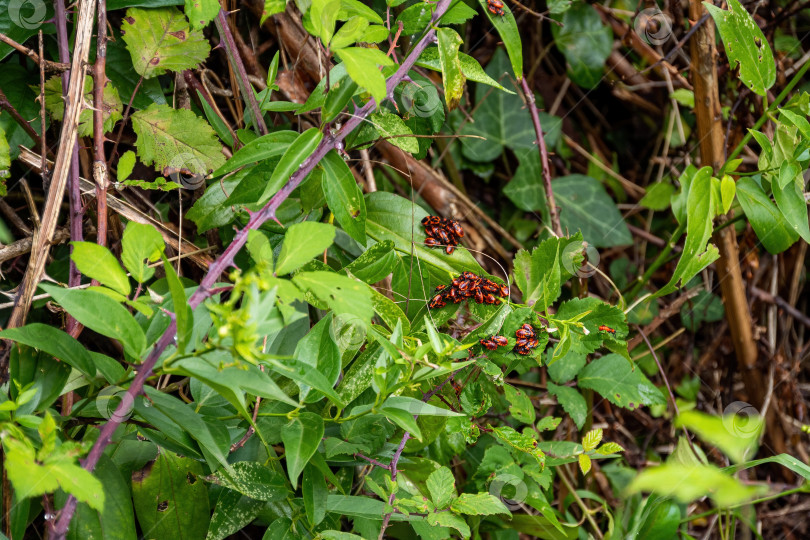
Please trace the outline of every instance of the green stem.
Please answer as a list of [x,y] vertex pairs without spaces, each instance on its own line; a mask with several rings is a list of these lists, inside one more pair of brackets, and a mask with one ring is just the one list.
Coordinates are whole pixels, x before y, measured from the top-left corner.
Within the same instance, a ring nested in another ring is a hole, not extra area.
[[736,505],[733,505],[723,509],[717,508],[702,513],[684,518],[679,523],[686,523],[707,517],[720,511],[723,511],[729,509],[734,509],[749,505],[755,505],[763,502],[767,502],[782,497],[801,492],[803,493],[807,491],[806,486],[800,486],[788,490]]
[[810,67],[810,62],[806,62],[794,75],[792,79],[777,97],[768,107],[764,113],[735,148],[733,152],[728,157],[723,168],[733,159],[737,157],[752,138],[752,131],[757,130],[768,120],[769,114],[776,110],[778,105],[801,80]]
[[634,299],[643,287],[651,278],[653,274],[659,267],[665,263],[669,255],[685,231],[685,224],[680,224],[673,233],[668,243],[634,286],[627,296],[628,301]]

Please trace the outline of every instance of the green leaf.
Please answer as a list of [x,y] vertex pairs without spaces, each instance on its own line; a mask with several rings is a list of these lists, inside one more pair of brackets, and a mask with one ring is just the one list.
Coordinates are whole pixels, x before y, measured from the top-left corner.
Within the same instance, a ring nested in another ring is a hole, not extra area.
[[438,527],[442,530],[452,527],[458,531],[462,538],[470,538],[471,532],[469,526],[463,518],[454,514],[446,512],[430,512],[425,518],[428,524],[432,526],[434,531]]
[[457,107],[461,99],[464,89],[465,81],[459,56],[459,47],[463,42],[458,33],[451,29],[442,27],[437,30],[439,60],[441,67],[445,99],[447,104],[448,110],[451,111]]
[[780,253],[788,248],[799,238],[799,234],[787,221],[780,210],[769,198],[755,180],[749,177],[743,177],[737,181],[737,197],[758,238],[769,252],[773,254]]
[[205,538],[210,518],[209,508],[208,491],[202,479],[202,464],[190,458],[178,456],[165,450],[161,450],[155,461],[150,463],[142,470],[134,472],[132,476],[132,496],[136,515],[143,535],[152,538]]
[[412,137],[413,133],[401,118],[397,115],[382,109],[380,111],[370,115],[369,120],[382,138],[386,138],[389,143],[409,153],[414,154],[419,151],[419,146],[416,138]]
[[457,496],[455,481],[452,473],[448,467],[441,467],[430,474],[426,481],[426,485],[432,500],[438,510],[446,508]]
[[563,53],[568,64],[568,72],[571,79],[575,84],[587,89],[595,88],[600,82],[604,69],[604,64],[612,50],[613,36],[609,25],[603,24],[601,18],[594,7],[584,2],[576,2],[558,19],[562,25],[551,24],[551,28],[557,48]]
[[257,202],[263,204],[287,183],[290,177],[317,148],[323,137],[323,133],[319,129],[312,127],[301,134],[287,148],[273,172],[262,194]]
[[164,242],[159,232],[152,226],[129,221],[123,233],[121,260],[134,279],[139,283],[143,283],[150,279],[155,273],[154,268],[150,268],[147,263],[155,262],[160,259],[160,255],[164,249]]
[[258,501],[228,489],[221,489],[219,494],[214,511],[211,517],[206,540],[222,540],[229,537],[242,530],[256,518],[265,505],[263,501]]
[[308,464],[304,469],[302,481],[302,491],[307,519],[312,526],[316,526],[322,522],[326,514],[326,506],[328,494],[329,493],[324,475],[313,464]]
[[285,236],[281,251],[278,258],[275,275],[285,275],[297,269],[317,255],[321,254],[333,243],[336,232],[334,227],[328,224],[307,221],[291,225]]
[[[322,123],[332,122],[345,109],[347,105],[358,91],[358,86],[349,76],[344,70],[343,76],[330,80],[330,86],[321,110]],[[317,88],[315,92],[320,92]]]
[[[103,104],[102,111],[103,122],[102,127],[104,133],[111,132],[116,122],[121,120],[123,106],[117,90],[109,80],[104,88],[102,100]],[[64,118],[65,102],[63,95],[61,76],[54,76],[45,83],[44,93],[46,109],[54,119],[61,122]],[[85,107],[80,114],[79,121],[78,134],[83,137],[93,136],[93,110]],[[94,86],[92,77],[86,75],[84,83],[83,99],[88,103],[94,103],[93,90]]]
[[560,219],[563,230],[575,231],[580,230],[585,240],[594,247],[608,247],[630,245],[633,240],[625,222],[612,199],[598,180],[584,175],[575,174],[554,179],[552,186],[556,201],[561,210]]
[[435,406],[418,399],[404,396],[389,396],[380,407],[381,412],[387,409],[396,409],[406,412],[411,415],[440,416],[464,416],[463,414],[455,412]]
[[285,457],[288,472],[293,488],[297,486],[298,478],[304,467],[318,448],[324,433],[323,419],[315,413],[303,412],[282,427],[280,433],[285,449]]
[[248,239],[246,245],[247,249],[250,254],[252,259],[258,263],[265,263],[271,272],[274,267],[274,262],[273,247],[266,235],[260,231],[254,230],[250,230],[248,234]]
[[131,118],[134,131],[137,135],[136,145],[138,154],[145,165],[153,165],[155,169],[167,175],[181,172],[185,174],[206,175],[226,161],[221,152],[221,144],[217,141],[216,134],[207,122],[188,109],[173,109],[167,105],[154,104],[145,110],[136,112]]
[[[331,390],[340,375],[341,364],[340,351],[332,333],[333,316],[329,314],[317,323],[298,343],[295,350],[295,358],[323,376],[324,384],[318,386],[324,386]],[[316,393],[314,396],[310,395],[310,385],[300,384],[300,399],[312,402],[319,400],[322,396]]]
[[10,176],[11,158],[9,145],[5,135],[5,131],[0,126],[0,197],[6,196],[7,192],[6,180]]
[[491,435],[504,445],[517,451],[527,454],[535,459],[541,470],[544,468],[546,458],[544,452],[538,448],[538,443],[536,439],[527,432],[526,434],[517,432],[513,428],[506,426],[492,428]]
[[341,4],[340,0],[312,0],[310,8],[307,14],[315,34],[320,38],[324,46],[328,47],[333,36],[338,15],[338,11]]
[[722,176],[720,188],[721,190],[721,199],[722,211],[724,214],[728,213],[734,200],[736,192],[736,183],[732,178],[727,175]]
[[263,25],[266,20],[271,16],[280,13],[284,12],[286,5],[286,0],[264,0],[264,7],[262,12],[260,21],[260,25]]
[[676,427],[684,427],[695,433],[703,440],[717,447],[730,457],[732,461],[739,463],[755,454],[760,436],[764,426],[763,419],[757,415],[747,415],[725,414],[721,417],[714,416],[692,410],[683,412],[676,418]]
[[[102,454],[92,474],[102,483],[105,498],[104,510],[99,512],[86,503],[79,503],[68,531],[67,540],[82,540],[92,538],[103,540],[134,540],[138,538],[136,531],[135,520],[129,485],[118,468],[107,455]],[[68,495],[61,491],[54,494],[55,507],[60,508],[64,506]]]
[[205,479],[256,500],[261,501],[273,502],[283,500],[289,493],[286,483],[286,479],[280,474],[267,466],[255,461],[241,461],[232,464],[232,470],[221,469]]
[[670,205],[671,198],[675,191],[674,186],[667,182],[658,182],[647,187],[645,195],[639,202],[640,205],[653,210],[666,210]]
[[146,340],[143,330],[126,308],[106,295],[95,291],[76,289],[66,289],[50,284],[42,283],[38,285],[79,322],[88,328],[103,335],[120,341],[126,352],[137,359],[146,347]]
[[611,455],[617,453],[623,452],[625,450],[622,446],[617,443],[613,442],[606,442],[596,450],[596,453],[600,455]]
[[808,223],[807,205],[802,188],[804,184],[801,167],[795,162],[784,161],[781,165],[777,182],[772,182],[772,190],[776,204],[787,222],[806,242],[810,242],[810,227]]
[[342,49],[352,44],[361,39],[369,25],[368,19],[357,16],[351,18],[337,31],[332,39],[330,46],[333,50]]
[[708,496],[721,508],[735,505],[746,501],[763,492],[762,487],[742,484],[740,481],[722,472],[714,466],[706,465],[667,464],[648,468],[640,472],[631,482],[627,489],[628,494],[646,491],[673,498],[682,503],[687,504],[704,496]]
[[107,248],[91,242],[70,242],[73,248],[71,258],[79,270],[85,275],[109,287],[125,296],[130,295],[131,289],[128,277],[113,254]]
[[155,9],[146,9],[132,8],[128,9],[121,26],[123,39],[131,55],[134,68],[137,73],[147,79],[161,75],[169,71],[179,72],[195,68],[207,58],[210,48],[207,40],[200,30],[192,30],[182,12],[172,7]]
[[9,340],[41,350],[75,368],[91,378],[96,377],[96,369],[92,360],[86,349],[74,338],[60,329],[40,323],[31,323],[19,328],[9,328],[0,332],[0,338]]
[[185,0],[184,10],[185,14],[188,18],[190,25],[193,30],[203,30],[217,15],[221,7],[218,0]]
[[505,397],[510,404],[509,411],[516,420],[525,424],[533,424],[535,420],[535,409],[529,396],[523,391],[516,388],[506,383],[504,386]]
[[358,279],[370,284],[376,283],[391,274],[397,261],[397,257],[394,251],[394,243],[388,239],[373,245],[365,251],[351,263],[344,268]]
[[355,317],[358,322],[369,323],[371,318],[373,310],[371,299],[371,294],[367,284],[331,272],[321,271],[298,273],[293,279],[294,283],[301,288],[310,292],[330,307],[336,314],[351,315]]
[[636,369],[624,358],[617,354],[610,354],[594,360],[581,371],[578,377],[578,386],[596,391],[601,395],[616,405],[624,408],[633,409],[641,405],[652,405],[656,404],[665,405],[666,401],[661,393],[644,375],[640,369]]
[[590,451],[595,450],[601,441],[603,436],[602,429],[595,429],[590,431],[583,437],[582,442],[583,447],[586,452]]
[[127,179],[130,175],[136,163],[136,157],[134,152],[128,149],[119,159],[117,165],[116,175],[118,181],[121,182]]
[[[490,162],[502,154],[504,146],[513,150],[532,149],[536,155],[537,151],[535,143],[536,136],[531,119],[520,97],[501,92],[494,92],[478,84],[475,89],[476,105],[473,122],[467,122],[460,126],[462,135],[476,136],[480,138],[465,137],[461,139],[463,156],[475,162]],[[486,73],[494,79],[501,80],[509,66],[506,56],[502,49],[497,49],[486,68]]]
[[576,425],[578,429],[582,429],[587,418],[587,405],[585,400],[582,396],[576,389],[565,386],[559,386],[549,381],[548,386],[548,392],[557,398],[558,402],[569,415]]
[[581,454],[577,456],[578,463],[583,475],[586,475],[590,471],[592,467],[592,463],[590,457],[585,454]]
[[724,10],[708,2],[702,2],[715,21],[724,45],[732,70],[738,64],[740,68],[740,80],[754,92],[764,97],[767,90],[776,82],[776,67],[771,48],[762,31],[752,17],[741,4],[738,0],[728,0],[729,11]]
[[674,291],[678,282],[685,284],[696,275],[719,257],[717,248],[708,243],[711,237],[713,228],[712,218],[714,214],[715,204],[715,193],[712,187],[712,171],[710,167],[703,167],[695,173],[689,185],[686,207],[687,216],[686,221],[687,235],[683,252],[669,283],[655,294],[655,298]]
[[211,174],[215,177],[222,176],[239,168],[246,165],[255,164],[276,157],[281,157],[294,141],[298,138],[299,134],[293,131],[278,131],[254,139],[241,148],[225,163]]
[[453,512],[470,515],[485,515],[504,514],[511,515],[511,513],[499,498],[489,493],[462,493],[459,497],[452,501],[450,508]]
[[191,337],[193,326],[193,316],[191,308],[187,302],[184,288],[174,268],[166,256],[162,253],[163,265],[171,296],[177,330],[177,350],[180,355],[185,354],[185,349]]
[[386,98],[386,79],[377,66],[388,66],[393,65],[393,61],[380,50],[358,47],[348,47],[335,51],[342,61],[350,77],[360,86],[368,91],[379,105]]
[[523,78],[523,48],[517,24],[513,14],[509,6],[505,4],[503,6],[504,15],[496,15],[492,13],[487,9],[488,5],[485,0],[478,0],[479,4],[492,25],[496,29],[502,40],[509,56],[514,76],[519,80]]
[[[510,94],[515,93],[505,88],[497,81],[488,75],[477,61],[472,57],[462,52],[458,52],[458,59],[461,65],[462,74],[467,80],[488,85],[499,89]],[[416,62],[417,66],[433,70],[438,72],[442,71],[439,55],[439,51],[437,47],[427,47]]]
[[428,214],[422,208],[414,204],[409,200],[392,193],[375,192],[366,195],[367,215],[366,233],[376,241],[392,240],[397,251],[409,255],[413,252],[422,263],[427,263],[449,273],[460,273],[467,270],[480,274],[484,271],[467,250],[459,249],[449,256],[442,250],[427,248],[424,244],[424,231],[420,224],[421,219]]

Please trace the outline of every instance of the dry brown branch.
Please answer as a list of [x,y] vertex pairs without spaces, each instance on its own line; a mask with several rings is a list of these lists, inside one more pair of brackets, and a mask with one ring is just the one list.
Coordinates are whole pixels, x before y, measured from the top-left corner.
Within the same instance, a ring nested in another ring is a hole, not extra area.
[[34,292],[44,270],[52,239],[56,226],[70,168],[71,157],[76,143],[76,136],[80,114],[83,108],[83,94],[84,80],[91,41],[96,4],[95,0],[79,0],[74,47],[67,98],[59,145],[53,170],[52,182],[43,214],[42,229],[35,238],[28,267],[20,287],[18,301],[9,318],[8,327],[18,327],[24,324]]
[[[207,270],[213,260],[206,254],[201,252],[197,246],[186,240],[178,243],[177,232],[174,228],[146,214],[128,202],[108,193],[107,200],[109,209],[117,213],[128,220],[156,227],[166,243],[182,256],[187,257],[203,270]],[[25,147],[21,147],[20,161],[37,171],[40,166],[40,156]],[[94,183],[84,178],[80,178],[80,186],[83,195],[96,196],[96,187]]]

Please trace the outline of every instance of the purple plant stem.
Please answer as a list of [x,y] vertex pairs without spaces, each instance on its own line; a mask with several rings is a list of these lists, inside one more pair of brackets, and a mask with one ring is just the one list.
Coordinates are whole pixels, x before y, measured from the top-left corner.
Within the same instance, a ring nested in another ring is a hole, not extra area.
[[215,20],[219,34],[224,39],[226,52],[232,64],[236,67],[237,81],[239,88],[248,104],[254,118],[253,119],[261,135],[265,135],[269,132],[250,83],[238,49],[236,45],[228,23],[225,11],[221,9],[218,14]]
[[[377,107],[376,102],[372,99],[348,120],[336,134],[327,133],[317,148],[302,164],[280,191],[275,194],[261,210],[251,215],[247,225],[236,234],[233,240],[214,262],[189,300],[189,304],[193,310],[210,294],[210,290],[224,271],[233,265],[234,257],[246,243],[249,231],[257,229],[268,220],[275,218],[275,212],[280,205],[315,167],[328,152],[333,149]],[[153,369],[163,352],[174,340],[177,332],[176,323],[172,321],[141,366],[127,391],[128,399],[122,399],[112,418],[102,426],[99,436],[82,464],[84,470],[93,471],[115,431],[129,412],[129,407],[142,392],[145,382],[153,374]],[[391,96],[397,85],[402,81],[421,54],[435,40],[435,30],[431,28],[416,45],[387,83],[387,95]],[[77,499],[71,494],[60,512],[51,540],[64,540],[71,520],[77,507]],[[451,0],[440,0],[432,17],[431,26],[449,7]],[[403,449],[407,438],[401,444]],[[392,461],[392,468],[395,472],[395,465]],[[400,449],[397,456],[402,454]]]
[[[392,477],[392,482],[396,481],[397,473],[397,465],[406,444],[410,437],[410,433],[405,431],[398,447],[393,456],[389,467]],[[426,402],[443,388],[460,370],[456,370],[441,383],[431,390],[423,395],[422,401]],[[384,517],[379,535],[377,540],[383,540],[385,532],[390,521],[392,512],[388,512]],[[395,498],[395,493],[391,493],[388,500],[388,505],[393,505]],[[414,420],[418,420],[418,415],[414,415]]]
[[[79,143],[77,135],[77,144],[73,147],[68,183],[70,235],[71,241],[83,241],[82,220],[82,211],[81,196],[79,184]],[[60,63],[70,64],[70,53],[67,29],[66,13],[64,0],[54,0],[55,10],[55,22]],[[71,257],[69,265],[68,285],[72,288],[80,285],[81,275]],[[66,326],[66,330],[72,335],[79,330],[79,325],[75,318],[68,316]],[[63,96],[67,96],[70,74],[70,70],[66,70],[61,73]],[[48,150],[42,149],[43,155]],[[71,254],[73,250],[72,244],[70,250]]]
[[556,205],[551,183],[551,176],[548,155],[543,133],[535,100],[534,95],[528,84],[525,75],[521,80],[521,84],[531,115],[537,137],[537,142],[540,154],[543,178],[546,197],[553,231],[559,237],[563,236],[558,209]]

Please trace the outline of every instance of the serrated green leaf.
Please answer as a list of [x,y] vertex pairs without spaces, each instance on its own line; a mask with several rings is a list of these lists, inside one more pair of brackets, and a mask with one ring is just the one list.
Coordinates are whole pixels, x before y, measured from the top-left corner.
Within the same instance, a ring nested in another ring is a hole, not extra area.
[[188,18],[190,25],[193,30],[201,30],[207,26],[217,15],[221,7],[218,0],[185,0],[184,10],[185,14]]
[[430,474],[426,480],[426,484],[432,500],[438,510],[446,508],[457,495],[455,483],[455,479],[449,468],[445,467],[441,467]]
[[[117,90],[112,82],[108,81],[104,88],[102,101],[103,105],[102,109],[103,129],[104,133],[111,132],[116,122],[121,120],[123,106]],[[65,103],[63,92],[61,76],[55,76],[46,81],[44,93],[46,109],[54,119],[61,122],[64,117]],[[94,130],[93,109],[85,107],[80,114],[79,119],[78,134],[83,137],[93,136]],[[93,91],[94,87],[93,80],[90,76],[85,76],[83,98],[86,103],[94,103]]]
[[121,26],[124,41],[131,55],[133,65],[137,73],[147,79],[164,74],[168,71],[181,71],[195,68],[206,59],[210,50],[210,46],[200,30],[192,30],[183,13],[173,7],[153,9],[129,8]]
[[581,454],[577,456],[579,466],[581,470],[583,475],[586,475],[591,469],[592,465],[591,458],[587,455]]
[[414,154],[419,151],[418,143],[416,138],[412,137],[413,133],[411,130],[399,116],[384,110],[380,111],[369,116],[369,120],[380,135],[383,138],[393,145],[409,153]]
[[165,247],[163,239],[160,234],[153,226],[131,222],[126,225],[123,235],[121,260],[134,279],[142,284],[154,275],[155,270],[147,265],[158,260]]
[[598,446],[602,439],[603,434],[602,429],[595,429],[590,431],[583,437],[582,442],[583,447],[586,452],[594,450]]
[[624,358],[616,354],[610,354],[594,360],[581,371],[578,377],[578,385],[582,388],[592,389],[616,405],[629,409],[633,409],[641,405],[667,404],[663,394],[646,378],[640,369],[636,369]]
[[225,159],[221,151],[221,144],[217,141],[215,133],[208,123],[188,109],[173,109],[167,105],[154,104],[145,110],[139,111],[132,115],[133,130],[137,133],[136,145],[138,154],[144,164],[153,165],[155,169],[166,174],[182,172],[184,174],[207,174],[224,163]]
[[764,490],[759,486],[744,485],[740,481],[710,465],[665,464],[660,466],[647,468],[639,473],[632,481],[626,490],[628,494],[644,491],[653,492],[663,496],[672,497],[682,503],[686,504],[707,495],[720,507],[725,507],[739,504],[752,498]]
[[600,455],[609,455],[625,451],[623,447],[617,443],[613,442],[606,442],[596,450],[596,453]]

